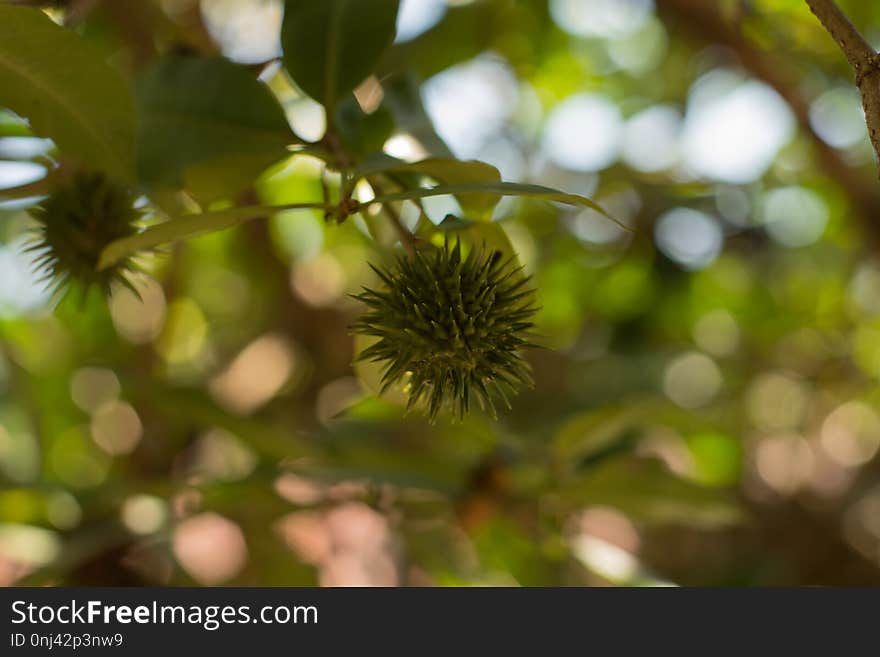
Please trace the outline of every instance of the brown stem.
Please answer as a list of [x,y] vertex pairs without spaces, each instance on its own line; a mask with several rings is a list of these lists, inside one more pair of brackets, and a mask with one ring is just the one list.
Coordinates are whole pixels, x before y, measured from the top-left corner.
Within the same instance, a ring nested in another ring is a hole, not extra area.
[[806,0],[807,4],[826,29],[838,44],[852,67],[858,72],[876,55],[873,49],[833,0]]
[[856,75],[856,83],[861,93],[869,135],[875,151],[880,159],[880,60],[877,53],[833,0],[806,0],[807,5],[840,47]]
[[[403,223],[399,215],[390,204],[386,203],[383,207],[383,211],[399,235],[401,243],[407,252],[411,255],[415,252],[416,238]],[[340,166],[343,170],[351,168],[351,159],[331,125],[328,122],[328,128],[322,141],[325,146],[334,154]],[[368,180],[377,197],[384,193],[380,182],[375,177]]]
[[[411,255],[415,252],[416,239],[412,232],[404,225],[399,215],[389,202],[382,205],[384,212],[398,233],[401,243],[408,253]],[[369,182],[377,197],[383,195],[384,191],[380,183],[372,177]]]

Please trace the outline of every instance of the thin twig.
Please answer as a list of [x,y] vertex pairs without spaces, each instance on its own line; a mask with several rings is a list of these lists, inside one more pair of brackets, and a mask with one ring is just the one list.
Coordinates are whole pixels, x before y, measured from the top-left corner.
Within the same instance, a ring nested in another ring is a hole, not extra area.
[[868,42],[833,0],[806,0],[807,5],[839,46],[855,73],[855,81],[861,93],[869,135],[875,151],[880,159],[880,56]]
[[[382,205],[384,212],[398,233],[401,243],[408,253],[411,255],[415,252],[416,244],[416,239],[414,235],[403,223],[399,215],[389,202]],[[368,181],[374,192],[377,197],[383,195],[384,191],[380,183],[375,178],[370,178]]]

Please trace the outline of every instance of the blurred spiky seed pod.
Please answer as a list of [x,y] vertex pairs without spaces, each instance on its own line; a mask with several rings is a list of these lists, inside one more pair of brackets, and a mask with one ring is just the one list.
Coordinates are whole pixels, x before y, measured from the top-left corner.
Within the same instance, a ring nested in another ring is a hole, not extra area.
[[98,268],[101,252],[112,242],[132,235],[138,232],[134,222],[140,218],[141,212],[134,207],[134,195],[129,189],[111,180],[103,173],[77,172],[69,179],[59,184],[44,201],[29,212],[39,224],[37,239],[29,249],[37,254],[36,267],[47,270],[46,277],[57,290],[73,282],[81,283],[85,290],[96,285],[105,293],[109,292],[110,285],[114,280],[131,288],[127,274],[133,267],[128,259],[99,272]]
[[510,397],[523,387],[532,385],[531,370],[520,354],[520,349],[529,345],[529,331],[532,327],[534,290],[513,256],[505,259],[501,251],[474,247],[463,260],[460,243],[452,247],[447,242],[444,247],[400,257],[389,272],[372,267],[384,284],[384,290],[366,289],[355,297],[369,308],[353,327],[354,332],[379,339],[360,354],[360,359],[386,363],[381,382],[383,393],[395,382],[407,383],[409,408],[423,403],[432,422],[443,405],[462,418],[469,411],[471,396],[475,397],[482,408],[495,416],[495,399],[499,399],[510,409]]

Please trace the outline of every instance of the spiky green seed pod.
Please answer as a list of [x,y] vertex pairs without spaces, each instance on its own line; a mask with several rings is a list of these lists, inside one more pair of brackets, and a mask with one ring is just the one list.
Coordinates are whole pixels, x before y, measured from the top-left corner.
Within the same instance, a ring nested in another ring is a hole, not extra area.
[[31,215],[39,224],[37,241],[28,249],[37,253],[36,267],[48,269],[47,276],[58,287],[73,281],[83,284],[86,289],[96,284],[106,293],[114,280],[129,286],[126,275],[132,264],[127,260],[103,271],[98,271],[97,267],[103,249],[113,241],[133,235],[137,230],[134,223],[142,214],[133,206],[134,198],[130,190],[108,179],[104,174],[80,172],[53,190],[45,200],[31,211]]
[[473,248],[463,259],[459,242],[452,248],[447,244],[443,247],[398,258],[396,266],[388,272],[373,268],[384,283],[384,290],[366,289],[356,297],[369,308],[353,327],[354,332],[379,339],[360,355],[360,359],[386,363],[382,379],[382,393],[396,382],[407,383],[409,408],[423,404],[431,421],[444,406],[462,417],[469,411],[471,396],[475,397],[483,409],[495,416],[495,400],[501,400],[509,409],[511,396],[521,388],[532,384],[530,369],[520,354],[521,348],[530,346],[528,333],[532,326],[534,291],[513,257],[505,259],[500,251],[483,248]]

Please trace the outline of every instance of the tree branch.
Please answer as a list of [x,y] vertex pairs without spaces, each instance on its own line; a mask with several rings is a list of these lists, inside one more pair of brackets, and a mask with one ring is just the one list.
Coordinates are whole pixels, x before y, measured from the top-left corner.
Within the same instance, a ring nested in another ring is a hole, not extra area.
[[849,164],[838,150],[832,147],[817,134],[810,121],[810,100],[804,96],[802,88],[803,71],[795,63],[773,51],[758,50],[736,29],[724,21],[714,3],[703,0],[655,0],[662,17],[698,42],[719,44],[733,51],[744,69],[776,90],[790,106],[803,130],[812,140],[817,153],[816,161],[828,177],[835,181],[846,193],[856,212],[856,216],[867,239],[865,246],[873,250],[880,248],[880,227],[876,220],[880,213],[880,188],[871,178]]
[[806,0],[807,5],[838,44],[857,74],[865,67],[869,65],[876,53],[870,45],[833,0]]
[[807,5],[840,47],[854,71],[857,85],[861,93],[869,135],[875,151],[880,160],[880,57],[872,47],[833,0],[806,0]]

